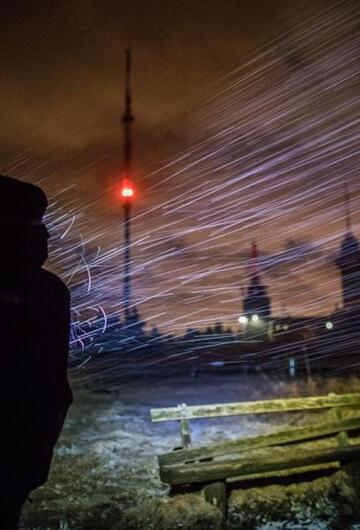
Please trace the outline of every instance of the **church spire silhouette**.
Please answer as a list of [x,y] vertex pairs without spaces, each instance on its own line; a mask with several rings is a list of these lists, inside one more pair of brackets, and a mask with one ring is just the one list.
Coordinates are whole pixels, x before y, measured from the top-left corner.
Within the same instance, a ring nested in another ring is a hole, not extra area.
[[360,249],[359,242],[352,231],[350,203],[350,195],[347,181],[343,181],[344,193],[343,197],[345,212],[345,227],[346,231],[341,243],[338,257],[336,263],[341,275],[343,308],[345,309],[360,308]]
[[243,310],[245,315],[250,319],[254,318],[254,316],[262,318],[269,318],[271,315],[271,301],[266,288],[262,283],[258,267],[258,254],[257,245],[254,240],[251,245],[250,272],[250,277],[246,295],[243,300]]

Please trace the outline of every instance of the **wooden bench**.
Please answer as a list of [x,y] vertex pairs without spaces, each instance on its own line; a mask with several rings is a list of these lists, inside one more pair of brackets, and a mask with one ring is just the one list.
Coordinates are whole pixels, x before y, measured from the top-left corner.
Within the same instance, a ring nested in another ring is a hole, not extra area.
[[[331,394],[325,396],[233,403],[189,406],[182,404],[174,407],[151,409],[151,418],[153,422],[176,421],[180,424],[181,447],[168,453],[158,456],[160,479],[172,487],[188,485],[204,485],[204,492],[206,500],[220,507],[226,514],[226,485],[232,482],[240,482],[302,474],[327,470],[338,469],[345,463],[360,461],[360,445],[349,439],[348,433],[352,431],[360,431],[360,394],[353,393],[341,395]],[[189,421],[202,418],[207,418],[294,412],[317,411],[328,408],[329,412],[318,421],[305,426],[282,428],[267,434],[195,447],[192,446]],[[314,440],[329,439],[326,447],[314,448]]]

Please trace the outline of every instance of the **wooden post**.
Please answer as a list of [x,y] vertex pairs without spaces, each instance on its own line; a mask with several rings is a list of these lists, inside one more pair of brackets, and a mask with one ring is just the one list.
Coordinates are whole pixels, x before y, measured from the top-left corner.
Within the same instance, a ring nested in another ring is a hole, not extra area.
[[[191,437],[190,428],[188,420],[184,419],[180,419],[180,427],[182,446],[184,449],[188,448],[191,444]],[[177,406],[186,414],[185,409],[186,411],[186,404],[182,404]]]
[[[340,432],[339,432],[336,437],[337,442],[340,448],[341,447],[345,447],[350,445],[350,444],[347,432],[345,430]],[[343,416],[343,411],[338,407],[334,407],[331,411],[333,419],[340,422],[342,420]]]
[[227,489],[225,481],[216,482],[206,485],[202,490],[204,497],[207,502],[220,509],[221,512],[224,520],[227,516],[227,507],[228,503],[227,498]]
[[[345,464],[344,468],[347,474],[351,481],[355,491],[358,503],[359,505],[360,503],[360,462],[358,461],[354,461]],[[360,510],[360,505],[359,507],[359,512]]]

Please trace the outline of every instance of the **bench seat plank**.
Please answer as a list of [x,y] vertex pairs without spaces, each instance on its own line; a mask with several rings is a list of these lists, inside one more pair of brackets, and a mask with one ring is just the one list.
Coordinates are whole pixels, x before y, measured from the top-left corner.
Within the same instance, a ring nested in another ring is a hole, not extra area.
[[323,464],[333,462],[341,462],[360,461],[360,443],[352,446],[305,450],[287,448],[287,455],[281,456],[264,456],[255,458],[206,462],[202,463],[185,464],[170,466],[162,466],[160,469],[160,477],[163,482],[172,485],[200,483],[222,480],[243,475],[250,475],[312,465]]
[[258,480],[262,480],[270,478],[279,478],[288,477],[294,475],[319,472],[324,471],[335,471],[340,470],[341,466],[340,462],[333,462],[329,463],[313,465],[291,468],[282,470],[259,473],[255,474],[245,475],[233,477],[226,479],[226,483],[232,483],[250,481]]
[[195,448],[184,449],[175,451],[158,456],[159,466],[172,465],[207,458],[213,458],[233,454],[252,449],[277,445],[284,445],[290,443],[308,440],[312,440],[346,431],[351,431],[360,430],[360,415],[349,419],[340,420],[329,423],[317,425],[312,424],[307,426],[284,429],[272,433],[241,439],[228,441]]

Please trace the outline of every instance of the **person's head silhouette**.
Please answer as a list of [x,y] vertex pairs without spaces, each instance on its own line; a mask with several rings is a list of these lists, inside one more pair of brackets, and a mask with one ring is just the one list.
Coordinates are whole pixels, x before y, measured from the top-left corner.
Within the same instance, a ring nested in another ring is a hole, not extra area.
[[5,268],[11,267],[20,268],[31,266],[42,266],[47,258],[47,245],[48,233],[42,219],[47,207],[47,199],[45,194],[38,186],[5,176],[0,176],[0,236],[1,254],[0,267]]
[[48,475],[55,445],[60,434],[67,410],[72,400],[71,391],[66,377],[68,358],[71,313],[69,290],[59,277],[42,267],[47,257],[47,246],[48,232],[42,221],[47,207],[47,197],[38,186],[0,175],[0,404],[0,454],[7,456],[1,460],[0,491],[0,527],[6,529],[17,529],[21,510],[30,492],[46,482]]

